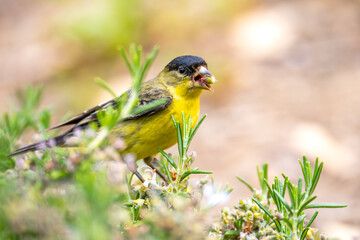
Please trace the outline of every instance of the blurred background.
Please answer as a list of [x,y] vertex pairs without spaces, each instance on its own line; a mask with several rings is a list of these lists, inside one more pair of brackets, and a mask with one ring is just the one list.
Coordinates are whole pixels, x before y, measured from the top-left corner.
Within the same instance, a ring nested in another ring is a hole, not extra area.
[[256,166],[269,162],[270,179],[283,172],[291,176],[294,182],[301,174],[298,159],[305,155],[313,162],[317,156],[326,163],[317,190],[319,202],[347,203],[350,207],[343,209],[322,209],[314,225],[331,237],[338,237],[342,239],[360,239],[360,169],[359,165],[360,151],[360,2],[356,0],[276,0],[263,1],[251,0],[148,1],[142,0],[73,0],[69,1],[27,0],[10,1],[0,0],[0,112],[8,111],[16,90],[28,85],[38,85],[44,88],[43,107],[50,107],[54,112],[53,124],[68,112],[75,114],[112,97],[93,82],[95,76],[101,76],[120,94],[130,86],[129,75],[116,49],[117,44],[127,45],[132,42],[140,44],[149,52],[154,44],[160,45],[160,52],[147,78],[154,77],[174,57],[187,54],[202,56],[207,62],[210,70],[219,81],[214,85],[214,92],[204,92],[202,96],[201,112],[209,114],[191,146],[198,156],[195,165],[201,169],[214,171],[214,176],[219,185],[228,183],[235,188],[227,205],[236,204],[240,197],[250,197],[250,192],[234,176],[239,175],[257,187]]

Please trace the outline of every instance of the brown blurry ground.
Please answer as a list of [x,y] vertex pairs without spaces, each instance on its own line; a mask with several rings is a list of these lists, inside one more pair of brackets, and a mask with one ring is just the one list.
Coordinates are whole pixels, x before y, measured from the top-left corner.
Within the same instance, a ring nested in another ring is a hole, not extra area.
[[342,1],[338,0],[250,1],[183,1],[176,3],[168,1],[134,1],[130,4],[122,1],[118,4],[111,0],[103,1],[56,1],[34,0],[10,1],[0,0],[0,107],[2,111],[8,110],[9,100],[13,98],[14,90],[31,83],[44,86],[44,99],[41,105],[54,108],[54,124],[64,114],[69,111],[76,113],[109,98],[92,80],[94,76],[102,76],[120,93],[130,85],[126,70],[115,50],[116,43],[127,44],[132,41],[142,44],[148,50],[155,44],[160,44],[160,53],[148,76],[153,77],[169,61],[177,55],[192,54],[201,56],[207,60],[210,69],[219,81],[214,87],[214,93],[205,92],[202,97],[202,113],[209,114],[191,147],[198,153],[196,165],[203,169],[213,170],[215,179],[222,184],[228,183],[235,188],[228,205],[235,204],[240,197],[250,196],[246,188],[235,179],[236,174],[257,185],[256,166],[268,162],[270,166],[270,177],[284,172],[295,180],[301,173],[297,160],[305,155],[312,161],[318,156],[325,166],[318,188],[319,201],[347,203],[349,208],[321,210],[315,225],[330,236],[345,239],[359,238],[360,214],[360,182],[359,178],[360,138],[360,2],[354,0]]

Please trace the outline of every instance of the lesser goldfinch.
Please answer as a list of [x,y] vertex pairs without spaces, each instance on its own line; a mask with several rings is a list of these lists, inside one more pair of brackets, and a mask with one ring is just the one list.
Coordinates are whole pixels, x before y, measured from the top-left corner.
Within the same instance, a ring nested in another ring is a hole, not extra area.
[[[215,77],[207,70],[207,64],[201,57],[186,55],[175,58],[166,65],[157,77],[151,80],[144,82],[139,92],[138,99],[138,104],[135,109],[136,114],[120,121],[111,133],[122,138],[126,142],[126,147],[120,151],[121,155],[132,153],[136,155],[136,160],[142,159],[146,159],[158,153],[158,148],[162,149],[166,149],[176,144],[177,138],[171,115],[176,119],[182,119],[182,111],[186,116],[191,115],[192,119],[192,127],[194,127],[198,119],[200,107],[199,97],[203,90],[211,90],[211,84],[215,82]],[[67,139],[73,137],[76,129],[84,129],[88,127],[90,122],[94,122],[98,124],[97,112],[111,105],[117,107],[117,101],[113,99],[83,112],[67,121],[50,128],[51,129],[69,125],[74,125],[71,129],[62,135],[29,145],[16,150],[9,155],[10,157],[28,152],[56,146],[67,147]],[[137,112],[136,109],[145,105],[150,106],[143,111]],[[155,102],[162,104],[155,104],[153,108],[151,106]]]

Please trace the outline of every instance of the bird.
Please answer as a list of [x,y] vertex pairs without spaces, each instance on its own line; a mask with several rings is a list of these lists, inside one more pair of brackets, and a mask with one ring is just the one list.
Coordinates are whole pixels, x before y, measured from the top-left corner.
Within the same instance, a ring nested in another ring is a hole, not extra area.
[[[191,115],[192,120],[191,127],[193,128],[198,120],[200,108],[200,101],[199,97],[204,90],[212,90],[211,86],[216,80],[214,76],[208,69],[207,64],[203,58],[197,56],[187,55],[183,55],[175,58],[167,64],[161,72],[154,78],[143,83],[139,91],[137,104],[134,108],[133,114],[125,118],[120,120],[110,133],[123,139],[125,143],[125,147],[118,152],[123,156],[130,153],[135,155],[135,161],[142,159],[151,167],[155,168],[151,163],[153,157],[158,153],[158,149],[167,149],[176,144],[177,140],[177,135],[173,123],[172,116],[176,119],[182,119],[183,112],[187,116]],[[69,120],[49,128],[54,129],[66,126],[72,126],[69,130],[58,136],[22,147],[9,154],[8,157],[12,157],[29,152],[57,146],[62,147],[70,147],[68,140],[75,135],[77,130],[83,130],[88,129],[91,123],[99,124],[97,113],[105,109],[110,106],[117,107],[118,103],[116,98],[98,105],[77,115]],[[132,91],[129,90],[117,98],[120,98],[125,95],[129,97]],[[140,174],[135,169],[135,173],[141,181],[144,181]]]

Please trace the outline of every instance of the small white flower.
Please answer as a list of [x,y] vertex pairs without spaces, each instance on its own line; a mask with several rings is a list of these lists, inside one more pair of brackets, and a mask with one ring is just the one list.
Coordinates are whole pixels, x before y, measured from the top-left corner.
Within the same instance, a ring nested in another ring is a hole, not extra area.
[[205,196],[210,207],[212,207],[225,202],[229,199],[229,194],[223,191],[220,191],[216,192],[214,188],[211,186],[205,186],[204,191],[203,190],[204,196]]
[[151,172],[152,174],[152,176],[144,181],[143,186],[148,187],[149,187],[149,183],[150,184],[153,186],[158,186],[158,185],[156,181],[156,171],[154,170],[147,169],[143,172]]

